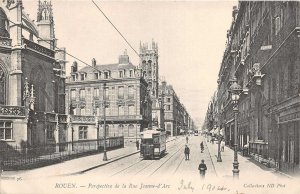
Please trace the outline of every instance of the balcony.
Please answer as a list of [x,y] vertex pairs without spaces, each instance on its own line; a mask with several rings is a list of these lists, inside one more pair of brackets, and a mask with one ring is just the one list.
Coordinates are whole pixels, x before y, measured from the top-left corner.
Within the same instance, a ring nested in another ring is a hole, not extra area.
[[25,107],[19,106],[10,106],[0,105],[0,116],[15,117],[25,117]]
[[77,115],[73,115],[71,116],[72,122],[77,123],[95,123],[95,117],[93,116],[85,116]]

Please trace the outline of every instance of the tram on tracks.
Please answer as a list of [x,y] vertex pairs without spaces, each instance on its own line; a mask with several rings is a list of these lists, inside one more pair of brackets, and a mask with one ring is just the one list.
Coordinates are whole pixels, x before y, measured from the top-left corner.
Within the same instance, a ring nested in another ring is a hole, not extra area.
[[148,130],[141,132],[141,148],[140,152],[142,157],[145,159],[149,159],[160,158],[165,154],[166,150],[166,132],[158,129],[156,130]]

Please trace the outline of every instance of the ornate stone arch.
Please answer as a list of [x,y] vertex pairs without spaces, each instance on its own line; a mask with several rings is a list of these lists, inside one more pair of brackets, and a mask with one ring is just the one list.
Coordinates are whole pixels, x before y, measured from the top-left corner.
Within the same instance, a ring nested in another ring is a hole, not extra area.
[[9,84],[8,86],[9,82],[8,80],[9,76],[9,75],[8,71],[6,67],[2,61],[1,59],[0,61],[0,105],[4,105],[7,104],[8,92]]
[[35,109],[38,111],[44,111],[46,110],[45,107],[46,102],[45,101],[46,97],[44,93],[45,93],[46,83],[46,78],[45,80],[46,75],[45,75],[44,71],[41,66],[36,67],[38,68],[32,68],[30,75],[30,84],[33,84],[34,88],[35,105]]

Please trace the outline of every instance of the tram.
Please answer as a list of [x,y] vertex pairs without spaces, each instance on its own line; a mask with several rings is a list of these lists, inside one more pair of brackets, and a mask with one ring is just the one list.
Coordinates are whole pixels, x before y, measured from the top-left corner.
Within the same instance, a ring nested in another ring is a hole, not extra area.
[[141,132],[141,148],[140,152],[142,157],[145,159],[149,159],[160,158],[165,154],[166,150],[166,132],[158,129],[159,130],[148,130]]

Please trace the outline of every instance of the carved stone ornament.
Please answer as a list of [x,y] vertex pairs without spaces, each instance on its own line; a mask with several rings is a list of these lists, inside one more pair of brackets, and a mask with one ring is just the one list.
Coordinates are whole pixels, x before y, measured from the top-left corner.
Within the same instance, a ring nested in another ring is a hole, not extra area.
[[4,3],[6,1],[6,7],[9,8],[10,8],[11,4],[15,3],[15,0],[7,0],[3,0]]

